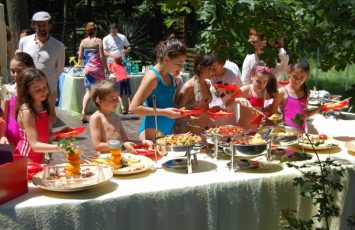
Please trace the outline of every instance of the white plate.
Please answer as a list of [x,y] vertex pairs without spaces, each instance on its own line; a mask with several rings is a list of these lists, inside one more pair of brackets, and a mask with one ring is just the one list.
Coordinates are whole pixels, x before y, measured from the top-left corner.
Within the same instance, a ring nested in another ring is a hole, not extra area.
[[[105,165],[94,165],[84,164],[80,166],[83,167],[91,167],[97,169],[98,167],[102,170],[102,174],[96,174],[92,180],[87,181],[80,183],[80,181],[76,181],[75,183],[71,183],[70,185],[62,186],[50,186],[46,185],[43,176],[44,171],[42,171],[38,173],[32,177],[32,183],[38,187],[42,189],[51,191],[60,192],[73,192],[85,190],[95,187],[104,183],[108,181],[112,178],[113,174],[111,169],[109,166]],[[61,167],[63,168],[67,164],[59,164],[55,166]],[[96,171],[94,171],[94,173],[99,173]]]
[[[130,166],[122,168],[116,169],[112,168],[112,171],[114,175],[129,175],[143,172],[148,170],[151,169],[154,163],[151,159],[142,155],[136,155],[128,153],[124,153],[125,156],[129,155],[140,160],[141,161],[136,164],[133,164]],[[105,160],[108,160],[109,159],[110,154],[100,154],[99,158]],[[137,169],[137,164],[141,164],[142,167],[139,167],[139,169]],[[99,163],[103,163],[105,162],[101,162]],[[108,161],[107,161],[107,165],[108,163]]]

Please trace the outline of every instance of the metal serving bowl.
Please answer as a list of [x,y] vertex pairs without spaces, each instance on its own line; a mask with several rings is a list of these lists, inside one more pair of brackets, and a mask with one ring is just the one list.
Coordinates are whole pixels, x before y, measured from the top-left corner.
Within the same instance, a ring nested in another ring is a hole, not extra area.
[[[233,151],[237,154],[239,153],[250,156],[258,155],[264,152],[267,148],[267,142],[258,144],[237,144],[232,141],[230,143],[226,143],[220,144],[225,150],[224,152],[230,156]],[[246,138],[253,138],[253,136],[250,136]]]
[[[156,149],[159,154],[163,156],[166,156],[170,154],[168,153],[174,153],[171,155],[176,156],[185,156],[188,151],[190,151],[191,154],[196,153],[196,151],[204,147],[205,145],[203,138],[200,135],[199,138],[200,140],[190,144],[182,145],[170,145],[160,144],[160,143],[159,139],[161,139],[161,138],[157,139],[156,144]],[[174,136],[181,136],[186,134],[174,134]],[[177,155],[175,154],[178,153]]]

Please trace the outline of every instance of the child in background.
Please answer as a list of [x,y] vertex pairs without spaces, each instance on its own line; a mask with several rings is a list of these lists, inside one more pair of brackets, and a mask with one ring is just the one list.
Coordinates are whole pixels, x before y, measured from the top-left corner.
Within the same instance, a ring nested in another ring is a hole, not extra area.
[[43,72],[34,68],[28,68],[21,73],[17,81],[17,93],[15,111],[15,116],[20,128],[20,139],[13,154],[14,159],[27,156],[30,161],[41,163],[44,158],[44,152],[54,152],[63,151],[62,147],[52,144],[47,144],[49,137],[49,122],[50,108],[48,100],[50,94],[47,79]]
[[[3,118],[6,123],[6,127],[4,131],[4,135],[3,140],[6,138],[8,144],[14,149],[17,145],[20,139],[20,135],[19,126],[15,118],[15,108],[16,96],[12,96],[9,100],[5,100],[1,102],[1,107],[4,112]],[[19,76],[23,70],[31,67],[35,67],[32,57],[28,54],[23,52],[18,52],[13,57],[10,62],[10,70],[13,78],[15,82],[14,88],[16,89],[17,85],[17,81],[19,80]]]
[[129,107],[131,100],[131,92],[130,81],[129,76],[123,64],[122,57],[120,54],[116,54],[113,58],[113,62],[110,66],[110,70],[115,74],[118,87],[118,97],[121,108],[121,112],[124,114],[127,114],[127,110],[125,108],[122,100],[122,96],[125,94],[127,96],[128,106]]
[[[96,151],[105,152],[109,152],[108,144],[107,144],[109,140],[118,140],[122,142],[123,146],[127,151],[135,154],[137,153],[134,147],[135,143],[129,142],[120,118],[115,112],[117,108],[118,104],[117,93],[117,85],[108,80],[98,80],[91,89],[91,96],[94,102],[98,109],[90,118],[89,124],[91,137],[94,147]],[[154,142],[148,141],[143,141],[143,144],[148,144],[151,148]]]
[[[278,92],[279,92],[272,105],[271,113],[276,113],[279,107],[283,110],[284,114],[283,113],[285,124],[300,129],[305,130],[305,124],[306,118],[320,112],[321,108],[322,107],[310,110],[307,110],[308,96],[308,91],[306,82],[309,78],[310,72],[310,65],[306,59],[300,59],[299,62],[291,66],[288,74],[290,83],[283,87],[279,88]],[[296,114],[302,115],[304,119],[304,123],[302,125],[296,124],[291,119],[295,118]]]
[[257,118],[260,114],[251,108],[252,107],[257,110],[261,112],[266,110],[266,100],[269,100],[273,98],[278,94],[277,89],[277,84],[275,79],[271,75],[271,69],[261,63],[258,63],[252,68],[250,77],[251,83],[240,88],[241,92],[239,97],[228,100],[227,103],[229,105],[234,103],[238,103],[241,105],[240,108],[239,118],[237,120],[237,125],[246,128],[255,128],[259,125],[258,122],[255,122]]

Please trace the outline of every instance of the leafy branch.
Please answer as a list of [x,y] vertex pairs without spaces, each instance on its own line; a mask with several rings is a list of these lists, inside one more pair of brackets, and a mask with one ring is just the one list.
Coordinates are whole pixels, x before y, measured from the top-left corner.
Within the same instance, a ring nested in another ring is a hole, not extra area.
[[[302,173],[302,177],[294,177],[292,185],[302,187],[301,196],[313,199],[313,205],[319,208],[314,216],[318,222],[325,221],[326,229],[330,229],[329,219],[334,216],[339,216],[339,209],[334,202],[335,201],[334,192],[341,191],[343,190],[343,186],[341,179],[344,175],[344,169],[340,164],[329,158],[327,158],[323,161],[321,161],[312,141],[308,134],[303,130],[317,158],[316,164],[319,168],[320,173],[313,171],[302,171],[309,166],[305,165],[296,165],[291,163],[287,163],[287,167],[293,167]],[[305,220],[297,219],[295,210],[284,210],[282,213],[283,218],[289,223],[284,227],[287,229],[313,229],[314,220]],[[297,115],[291,120],[296,124],[300,125],[304,124],[304,116],[300,114],[295,114]]]

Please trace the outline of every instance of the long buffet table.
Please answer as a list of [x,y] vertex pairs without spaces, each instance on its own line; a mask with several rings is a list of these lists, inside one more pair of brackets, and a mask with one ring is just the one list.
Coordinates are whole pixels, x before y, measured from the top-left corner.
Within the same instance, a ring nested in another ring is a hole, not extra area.
[[[288,208],[296,209],[301,217],[308,218],[314,214],[314,208],[310,200],[299,197],[300,189],[292,185],[292,178],[302,175],[298,171],[276,162],[265,162],[265,167],[260,169],[239,171],[235,173],[230,172],[226,165],[228,158],[222,158],[217,161],[211,159],[209,155],[200,152],[198,156],[199,162],[192,174],[187,174],[183,171],[173,172],[160,168],[136,175],[115,177],[110,182],[86,191],[71,193],[59,193],[42,190],[30,184],[28,193],[0,206],[0,229],[174,229],[280,229],[280,211]],[[349,229],[346,219],[355,213],[355,153],[348,152],[344,147],[344,142],[340,141],[340,146],[331,151],[325,150],[320,153],[322,158],[330,156],[341,161],[346,171],[343,180],[344,190],[334,195],[340,208],[340,217],[331,219],[331,229]],[[340,127],[338,122],[337,127],[343,130],[339,138],[355,139],[354,122],[349,121],[344,124],[345,120]],[[316,131],[324,126],[318,123],[323,119],[317,116],[310,122]],[[159,166],[168,159],[163,158],[158,162]],[[266,161],[262,156],[259,160]],[[337,133],[334,138],[338,137]]]

